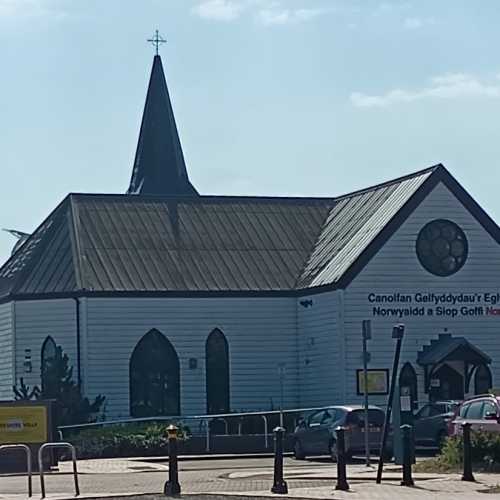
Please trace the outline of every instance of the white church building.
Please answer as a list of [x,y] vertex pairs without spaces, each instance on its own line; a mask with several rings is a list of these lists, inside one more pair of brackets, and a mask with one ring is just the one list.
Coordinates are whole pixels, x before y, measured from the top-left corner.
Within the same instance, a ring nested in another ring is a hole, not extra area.
[[[106,395],[106,418],[198,414],[277,409],[283,389],[285,409],[362,401],[359,373],[363,366],[361,323],[372,320],[370,383],[373,404],[385,402],[393,354],[392,325],[406,324],[399,384],[409,389],[413,401],[462,398],[500,385],[500,228],[441,164],[352,193],[324,198],[201,196],[189,181],[160,58],[155,56],[128,194],[69,194],[0,268],[0,401],[13,399],[12,387],[22,377],[28,385],[40,385],[42,365],[53,356],[55,343],[69,356],[75,379],[86,396]],[[285,370],[281,387],[279,369]]]

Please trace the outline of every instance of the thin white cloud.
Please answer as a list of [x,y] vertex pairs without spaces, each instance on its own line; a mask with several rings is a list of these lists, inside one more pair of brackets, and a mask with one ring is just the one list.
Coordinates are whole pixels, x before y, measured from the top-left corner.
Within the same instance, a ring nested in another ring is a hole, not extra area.
[[436,24],[435,18],[425,18],[413,17],[409,17],[403,20],[403,24],[404,28],[410,30],[416,30],[427,26]]
[[63,13],[55,4],[53,0],[0,0],[0,18],[5,18],[28,17],[48,15],[56,17],[61,17]]
[[237,20],[244,14],[251,16],[260,24],[267,26],[276,26],[281,25],[296,24],[312,20],[332,10],[331,8],[298,7],[294,8],[286,7],[286,3],[279,0],[203,0],[191,9],[192,13],[204,19],[218,21],[228,22]]
[[206,0],[192,8],[192,12],[202,18],[210,20],[223,21],[232,21],[239,18],[244,9],[249,5],[246,2],[229,0]]
[[257,15],[258,20],[263,24],[268,26],[277,25],[295,24],[310,21],[330,11],[331,9],[310,8],[288,9],[283,9],[275,7],[276,8],[268,8],[260,10]]
[[389,91],[381,95],[369,95],[357,92],[352,93],[350,96],[351,103],[357,107],[385,107],[396,104],[404,103],[408,103],[430,99],[441,99],[446,100],[464,98],[500,98],[500,85],[498,81],[488,82],[472,75],[458,73],[460,74],[449,74],[438,76],[431,78],[428,85],[420,89],[412,90],[406,90],[397,88]]

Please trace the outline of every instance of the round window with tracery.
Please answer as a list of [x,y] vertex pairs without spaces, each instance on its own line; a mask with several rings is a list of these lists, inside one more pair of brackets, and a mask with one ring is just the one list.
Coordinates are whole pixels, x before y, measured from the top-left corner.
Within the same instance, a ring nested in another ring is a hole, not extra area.
[[468,243],[465,235],[461,228],[456,224],[448,220],[440,219],[426,224],[419,234],[417,239],[416,248],[417,257],[424,268],[431,273],[438,276],[449,276],[455,273],[462,268],[467,258],[468,252]]

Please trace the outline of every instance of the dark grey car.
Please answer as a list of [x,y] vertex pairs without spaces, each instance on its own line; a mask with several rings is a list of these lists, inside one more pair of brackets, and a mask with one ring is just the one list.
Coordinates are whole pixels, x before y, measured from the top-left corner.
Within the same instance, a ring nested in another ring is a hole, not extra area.
[[[337,406],[326,407],[309,414],[297,427],[294,434],[294,457],[301,460],[309,456],[330,455],[333,461],[337,459],[337,439],[335,429],[339,426],[346,427],[345,438],[347,455],[351,456],[357,453],[364,453],[365,445],[365,428],[364,407],[357,405]],[[370,451],[375,454],[379,453],[385,414],[383,410],[375,406],[370,406],[368,419],[369,427],[369,443]],[[392,451],[388,450],[385,455],[392,456]]]
[[414,415],[414,430],[415,444],[418,446],[427,446],[440,448],[445,439],[452,432],[452,425],[457,409],[460,405],[460,401],[440,401],[426,404]]

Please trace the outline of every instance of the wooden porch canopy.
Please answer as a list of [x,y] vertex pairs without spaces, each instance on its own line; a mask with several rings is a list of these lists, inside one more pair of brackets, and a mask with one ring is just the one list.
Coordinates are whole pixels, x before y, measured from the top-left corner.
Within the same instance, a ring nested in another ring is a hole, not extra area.
[[491,358],[463,337],[454,337],[450,334],[440,334],[438,339],[431,341],[430,345],[424,346],[423,350],[417,354],[417,363],[424,367],[425,385],[426,393],[429,389],[430,381],[435,370],[440,367],[443,363],[456,361],[464,363],[465,389],[467,393],[472,374],[478,366],[491,364]]

